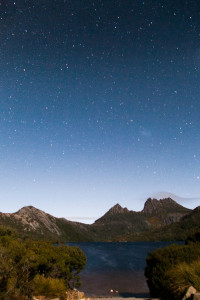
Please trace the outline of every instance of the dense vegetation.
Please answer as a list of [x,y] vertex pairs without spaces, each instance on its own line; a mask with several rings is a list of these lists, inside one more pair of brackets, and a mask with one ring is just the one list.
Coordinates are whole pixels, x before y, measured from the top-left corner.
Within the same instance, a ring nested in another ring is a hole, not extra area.
[[196,234],[188,238],[185,245],[173,245],[163,248],[158,249],[150,253],[146,259],[147,265],[145,269],[145,274],[150,291],[151,297],[159,297],[162,299],[173,299],[177,300],[181,299],[185,293],[187,289],[191,285],[198,290],[200,289],[200,247],[199,240],[200,234],[196,232]]
[[80,285],[79,274],[80,272],[86,264],[86,258],[83,252],[78,247],[58,246],[57,247],[50,243],[42,241],[22,241],[15,235],[13,231],[7,228],[0,227],[0,299],[30,299],[32,294],[37,295],[42,294],[48,296],[58,296],[63,297],[67,289]]

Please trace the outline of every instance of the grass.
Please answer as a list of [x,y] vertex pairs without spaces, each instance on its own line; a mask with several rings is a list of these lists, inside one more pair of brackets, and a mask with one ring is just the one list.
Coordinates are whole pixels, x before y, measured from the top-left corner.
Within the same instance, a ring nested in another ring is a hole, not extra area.
[[170,283],[170,287],[169,287],[175,299],[180,299],[184,294],[189,287],[192,286],[197,290],[200,290],[200,259],[197,260],[189,264],[185,262],[183,262],[179,264],[173,268],[166,274],[168,278]]

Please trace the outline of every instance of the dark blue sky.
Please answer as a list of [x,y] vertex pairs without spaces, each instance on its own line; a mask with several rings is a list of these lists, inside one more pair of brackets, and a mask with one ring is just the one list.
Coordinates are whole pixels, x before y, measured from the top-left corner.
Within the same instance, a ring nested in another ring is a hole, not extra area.
[[[98,217],[117,202],[134,210],[141,210],[147,197],[162,192],[169,192],[187,198],[200,198],[200,122],[200,4],[198,0],[185,1],[157,0],[152,1],[120,0],[61,0],[21,0],[11,1],[0,1],[0,174],[0,187],[1,211],[13,212],[25,205],[33,205],[56,216],[93,218]],[[189,199],[182,204],[189,207],[197,206],[199,201]]]

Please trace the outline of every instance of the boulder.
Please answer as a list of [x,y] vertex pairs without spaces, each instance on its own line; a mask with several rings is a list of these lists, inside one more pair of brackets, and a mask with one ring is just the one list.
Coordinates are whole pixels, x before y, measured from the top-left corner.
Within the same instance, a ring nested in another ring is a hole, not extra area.
[[196,290],[193,286],[190,286],[187,290],[185,295],[182,300],[190,299],[194,299],[191,297],[195,294],[196,294],[197,291]]
[[194,294],[193,299],[194,300],[200,300],[200,292],[198,292]]

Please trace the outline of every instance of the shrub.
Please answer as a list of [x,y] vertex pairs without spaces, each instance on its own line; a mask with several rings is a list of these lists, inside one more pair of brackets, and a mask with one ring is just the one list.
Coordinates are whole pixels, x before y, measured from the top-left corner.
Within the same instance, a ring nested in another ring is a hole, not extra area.
[[52,278],[45,278],[45,277],[40,275],[36,275],[36,276],[34,279],[34,289],[33,294],[36,295],[40,295],[50,297],[64,297],[65,294],[67,289],[66,288],[64,281],[62,279]]
[[186,239],[185,244],[195,243],[199,242],[197,243],[200,243],[200,232],[199,231],[194,234],[190,236]]
[[169,277],[167,276],[167,272],[180,263],[184,262],[191,263],[198,258],[200,258],[200,247],[196,244],[191,244],[187,245],[180,246],[176,245],[172,245],[165,248],[158,249],[150,253],[149,254],[146,260],[147,265],[145,269],[145,275],[147,279],[147,283],[149,287],[151,296],[154,297],[160,297],[163,299],[173,299],[173,292],[169,289],[170,281]]
[[13,229],[10,228],[2,225],[0,225],[0,237],[5,236],[15,236],[16,235]]
[[193,262],[193,263],[189,264],[185,262],[181,263],[174,267],[166,273],[166,278],[167,276],[169,283],[170,281],[169,288],[174,299],[182,299],[182,298],[186,291],[190,286],[192,286],[198,290],[200,290],[200,259],[197,259],[199,260]]
[[37,288],[44,286],[50,291],[56,295],[56,293],[60,293],[70,287],[74,287],[79,285],[79,274],[86,264],[86,258],[83,252],[79,248],[75,247],[64,246],[56,247],[50,243],[39,241],[25,241],[23,242],[10,234],[10,232],[3,229],[0,238],[0,299],[26,299],[30,298],[36,285],[35,284],[35,280],[39,282],[37,275],[42,275],[41,285]]

